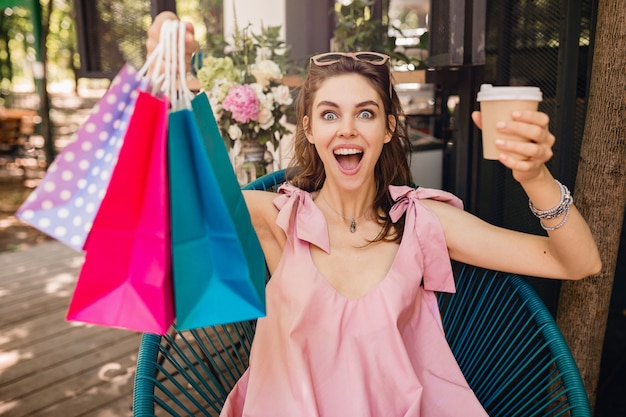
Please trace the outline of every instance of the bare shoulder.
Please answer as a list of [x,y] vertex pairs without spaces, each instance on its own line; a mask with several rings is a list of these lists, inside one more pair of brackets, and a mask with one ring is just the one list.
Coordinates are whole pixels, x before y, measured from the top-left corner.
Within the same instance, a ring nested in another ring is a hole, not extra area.
[[255,225],[258,223],[259,225],[263,223],[274,224],[278,213],[278,211],[272,202],[278,195],[277,193],[265,191],[251,190],[244,190],[242,192],[249,212]]
[[445,202],[439,201],[432,199],[424,199],[420,201],[434,212],[443,228],[449,247],[455,243],[457,239],[467,233],[471,234],[474,233],[484,232],[488,229],[493,229],[494,227],[468,212]]
[[432,200],[420,200],[435,213],[441,223],[449,253],[451,258],[465,263],[491,269],[537,276],[546,276],[546,272],[554,268],[553,262],[547,260],[548,249],[544,237],[515,231],[493,225],[468,212],[443,202]]
[[273,192],[257,190],[243,190],[242,192],[247,203],[250,202],[257,203],[262,205],[267,204],[273,205],[273,200],[280,194]]
[[463,210],[445,202],[432,199],[423,199],[419,201],[432,210],[439,218],[439,220],[443,222],[446,218],[450,217],[463,216],[469,214]]

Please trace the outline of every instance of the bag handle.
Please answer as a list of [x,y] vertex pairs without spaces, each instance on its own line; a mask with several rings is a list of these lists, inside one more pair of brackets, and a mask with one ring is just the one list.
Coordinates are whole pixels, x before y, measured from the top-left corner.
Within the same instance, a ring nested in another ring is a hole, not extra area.
[[139,78],[146,75],[150,67],[154,64],[150,77],[153,94],[162,93],[166,95],[172,106],[172,110],[191,109],[191,101],[194,96],[188,86],[186,76],[185,47],[185,40],[186,28],[183,22],[176,20],[166,20],[161,27],[159,42],[137,74]]
[[178,82],[182,105],[186,108],[191,109],[192,107],[191,101],[194,97],[194,95],[189,88],[187,82],[187,70],[186,72],[187,63],[185,57],[185,38],[186,30],[184,22],[179,22],[178,27],[179,27],[178,40],[178,62],[179,78]]
[[186,79],[185,44],[185,24],[177,20],[169,20],[164,23],[161,32],[161,40],[164,46],[165,78],[162,86],[162,90],[168,97],[172,105],[172,110],[191,109],[191,101],[193,98],[193,93],[189,90]]
[[144,64],[137,73],[137,78],[146,77],[151,66],[155,63],[155,67],[152,70],[149,79],[150,82],[153,87],[152,93],[155,94],[159,90],[158,86],[162,85],[164,79],[164,75],[161,71],[161,67],[163,63],[164,53],[164,46],[162,42],[159,42],[149,56]]

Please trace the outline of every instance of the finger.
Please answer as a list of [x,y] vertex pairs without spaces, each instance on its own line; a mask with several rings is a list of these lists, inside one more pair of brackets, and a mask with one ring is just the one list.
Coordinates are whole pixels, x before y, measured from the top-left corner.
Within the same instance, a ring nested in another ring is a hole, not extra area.
[[158,14],[153,21],[153,22],[148,30],[148,36],[158,40],[160,33],[161,28],[164,22],[170,20],[179,20],[175,13],[169,11],[165,11]]
[[518,161],[537,161],[543,164],[553,157],[553,152],[551,147],[527,141],[510,141],[500,139],[496,140],[496,148],[503,153]]
[[[555,144],[555,136],[548,130],[548,126],[542,126],[537,124],[533,124],[523,121],[511,121],[509,122],[499,122],[497,125],[498,132],[512,136],[516,136],[525,141],[531,141],[544,146],[551,147]],[[544,119],[543,116],[534,121],[540,121]]]
[[193,24],[189,22],[185,22],[186,29],[185,36],[185,51],[186,57],[190,59],[192,54],[196,51],[198,47],[198,43],[195,39],[194,28]]
[[540,126],[540,127],[547,128],[549,124],[550,120],[548,115],[542,112],[536,111],[527,111],[529,110],[521,111],[522,110],[512,112],[512,120],[520,122]]
[[185,26],[186,34],[186,40],[193,41],[194,39],[194,27],[192,23],[190,22],[184,22]]
[[146,42],[146,44],[148,55],[149,55],[153,52],[156,47],[158,43],[158,41],[154,39],[149,37]]
[[146,44],[148,53],[152,52],[158,43],[160,38],[160,34],[161,28],[164,22],[168,20],[178,20],[177,16],[172,12],[166,11],[157,15],[149,28],[147,33],[148,37]]
[[480,129],[482,129],[482,115],[480,111],[475,111],[471,113],[471,117],[476,126]]
[[531,154],[530,147],[518,146],[524,144],[520,142],[506,141],[506,144],[498,143],[496,145],[501,152],[498,156],[499,161],[504,165],[513,171],[528,172],[543,164],[544,161]]
[[503,153],[499,155],[499,161],[505,166],[511,170],[513,175],[518,181],[524,177],[532,176],[532,172],[537,170],[543,165],[531,160],[520,160],[513,157],[511,155]]
[[178,20],[178,16],[173,12],[169,11],[163,11],[158,14],[155,18],[153,22],[153,25],[157,25],[159,29],[163,22],[167,20]]
[[512,136],[516,136],[522,139],[537,142],[545,142],[546,135],[548,134],[546,128],[537,125],[524,122],[514,121],[508,122],[497,122],[497,128],[498,132]]

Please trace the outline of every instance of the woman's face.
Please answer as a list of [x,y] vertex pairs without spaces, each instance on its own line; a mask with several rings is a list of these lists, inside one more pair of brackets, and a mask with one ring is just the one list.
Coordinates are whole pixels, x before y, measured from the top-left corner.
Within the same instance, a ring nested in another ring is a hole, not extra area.
[[374,169],[381,153],[383,145],[391,140],[391,134],[387,130],[387,119],[381,98],[365,77],[357,74],[344,74],[326,79],[321,85],[314,97],[310,116],[305,116],[303,121],[307,138],[315,147],[325,167],[327,180],[340,182],[345,186],[351,188],[360,187],[369,181],[373,181]]

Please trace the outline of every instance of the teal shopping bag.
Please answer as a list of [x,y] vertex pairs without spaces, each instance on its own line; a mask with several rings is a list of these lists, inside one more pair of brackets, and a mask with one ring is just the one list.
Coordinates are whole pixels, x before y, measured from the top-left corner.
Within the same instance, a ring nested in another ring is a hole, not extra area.
[[265,315],[265,262],[259,241],[251,223],[251,219],[208,100],[205,94],[199,94],[192,102],[193,110],[185,109],[170,112],[169,119],[168,148],[171,212],[173,281],[175,300],[176,321],[178,329],[189,329],[253,319]]

